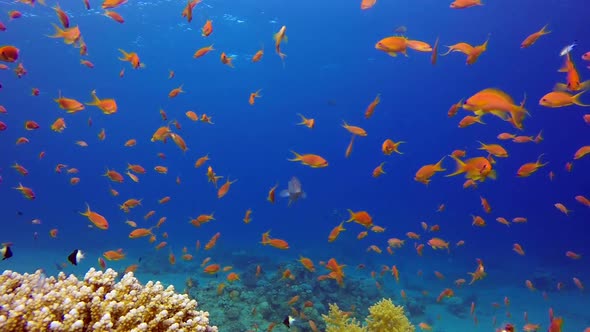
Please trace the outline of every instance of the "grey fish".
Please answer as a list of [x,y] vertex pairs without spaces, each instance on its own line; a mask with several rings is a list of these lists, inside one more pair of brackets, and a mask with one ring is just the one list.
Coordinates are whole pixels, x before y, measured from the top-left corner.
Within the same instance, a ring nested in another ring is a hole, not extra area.
[[295,177],[292,177],[288,184],[288,189],[283,190],[280,192],[280,196],[285,198],[288,197],[289,199],[289,206],[300,198],[306,198],[306,194],[302,189],[300,181]]

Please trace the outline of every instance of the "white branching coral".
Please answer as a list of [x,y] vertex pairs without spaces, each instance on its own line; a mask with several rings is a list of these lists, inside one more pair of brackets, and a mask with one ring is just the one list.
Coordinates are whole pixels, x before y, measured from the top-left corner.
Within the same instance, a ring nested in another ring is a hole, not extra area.
[[177,294],[172,286],[165,288],[158,282],[149,282],[143,287],[131,272],[125,275],[116,283],[117,272],[108,268],[104,273],[91,268],[86,274],[83,280],[79,280],[73,275],[66,276],[63,272],[56,277],[46,278],[40,269],[33,274],[20,274],[6,270],[0,277],[0,331],[16,332],[21,331],[93,331],[97,332],[108,331],[144,332],[153,331],[190,331],[217,332],[217,327],[209,325],[209,313],[196,310],[197,302],[188,298],[186,294]]

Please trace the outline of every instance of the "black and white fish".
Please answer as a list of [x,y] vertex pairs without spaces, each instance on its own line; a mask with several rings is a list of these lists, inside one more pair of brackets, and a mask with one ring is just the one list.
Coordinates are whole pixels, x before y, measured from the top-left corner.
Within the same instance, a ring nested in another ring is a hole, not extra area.
[[280,192],[280,196],[284,198],[289,198],[289,206],[294,202],[301,198],[306,198],[306,193],[302,190],[301,183],[296,177],[292,177],[288,184],[288,189],[283,190]]
[[84,258],[84,255],[82,251],[78,249],[76,249],[68,256],[68,260],[71,264],[76,265]]
[[2,260],[5,260],[13,256],[13,253],[10,246],[6,244],[4,244],[0,250],[0,255],[2,256]]
[[291,316],[287,316],[283,321],[283,324],[288,328],[290,328],[292,324],[297,320]]

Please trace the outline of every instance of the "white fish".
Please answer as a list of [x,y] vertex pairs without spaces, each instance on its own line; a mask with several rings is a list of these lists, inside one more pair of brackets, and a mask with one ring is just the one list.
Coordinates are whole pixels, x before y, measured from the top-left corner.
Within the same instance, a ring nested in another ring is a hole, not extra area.
[[572,51],[577,45],[575,41],[571,44],[566,46],[561,50],[560,55],[560,56],[564,56]]

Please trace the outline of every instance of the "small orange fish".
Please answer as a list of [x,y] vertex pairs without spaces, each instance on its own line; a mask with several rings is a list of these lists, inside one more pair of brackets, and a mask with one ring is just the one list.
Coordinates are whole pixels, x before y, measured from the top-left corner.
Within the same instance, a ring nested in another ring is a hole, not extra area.
[[105,10],[104,15],[105,16],[110,18],[117,22],[122,24],[125,22],[123,17],[119,14],[113,11]]
[[233,58],[234,57],[228,57],[225,52],[222,52],[220,58],[221,62],[226,65],[232,68],[234,68],[234,66],[232,62]]
[[207,20],[202,29],[202,36],[204,37],[208,37],[213,31],[212,21],[211,20]]
[[169,98],[173,98],[177,97],[180,93],[184,93],[186,91],[182,90],[183,85],[180,85],[180,86],[171,90],[168,95]]
[[255,98],[259,98],[263,96],[260,95],[260,91],[263,89],[260,89],[255,92],[251,93],[250,94],[249,99],[249,103],[250,105],[254,105],[255,101]]
[[199,49],[194,53],[193,58],[199,58],[214,50],[213,45],[209,45],[211,46],[204,47]]
[[527,48],[531,46],[542,36],[550,33],[550,31],[547,31],[547,25],[546,25],[542,27],[542,29],[532,34],[525,38],[525,39],[521,44],[521,48]]
[[301,155],[293,151],[291,151],[295,156],[295,158],[291,159],[287,159],[290,161],[300,162],[304,165],[311,166],[309,167],[316,168],[321,168],[326,167],[328,166],[328,162],[322,157],[318,155],[312,154],[307,154]]
[[375,110],[376,106],[380,103],[381,99],[380,98],[380,94],[377,94],[377,95],[375,98],[367,108],[365,112],[365,118],[367,119],[371,118]]

